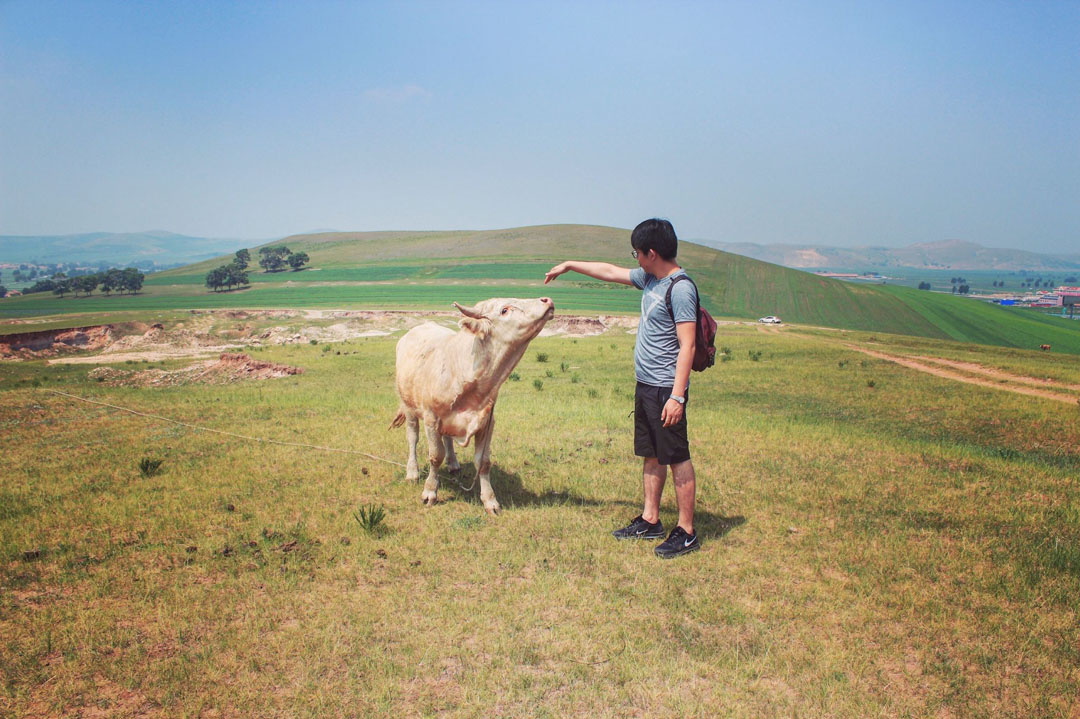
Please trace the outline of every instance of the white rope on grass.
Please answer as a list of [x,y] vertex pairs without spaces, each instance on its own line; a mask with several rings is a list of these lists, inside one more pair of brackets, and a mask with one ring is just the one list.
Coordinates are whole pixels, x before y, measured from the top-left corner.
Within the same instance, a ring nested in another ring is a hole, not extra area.
[[[407,467],[404,464],[367,453],[355,450],[314,445],[304,443],[290,442],[250,436],[190,424],[166,417],[142,412],[128,408],[52,389],[46,389],[43,391],[88,403],[99,405],[139,416],[163,421],[198,431],[213,433],[244,440],[283,446],[298,447],[363,456],[373,460],[382,462],[400,467]],[[451,477],[455,484],[465,492],[471,491],[475,485],[475,477],[472,484],[467,488],[462,486],[455,478]]]

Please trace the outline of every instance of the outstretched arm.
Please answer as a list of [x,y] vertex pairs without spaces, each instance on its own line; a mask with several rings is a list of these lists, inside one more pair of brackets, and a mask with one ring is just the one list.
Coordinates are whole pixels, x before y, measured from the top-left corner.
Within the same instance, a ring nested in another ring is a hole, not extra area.
[[547,272],[545,278],[545,284],[568,271],[573,271],[599,280],[629,285],[633,285],[629,275],[632,270],[603,262],[568,261],[557,265]]

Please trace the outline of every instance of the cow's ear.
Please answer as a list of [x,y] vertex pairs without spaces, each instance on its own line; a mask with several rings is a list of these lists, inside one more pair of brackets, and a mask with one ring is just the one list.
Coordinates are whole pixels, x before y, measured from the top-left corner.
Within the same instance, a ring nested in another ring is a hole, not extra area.
[[486,318],[481,318],[477,319],[469,317],[464,317],[459,322],[459,327],[476,335],[481,339],[485,339],[491,331],[492,325],[491,321]]

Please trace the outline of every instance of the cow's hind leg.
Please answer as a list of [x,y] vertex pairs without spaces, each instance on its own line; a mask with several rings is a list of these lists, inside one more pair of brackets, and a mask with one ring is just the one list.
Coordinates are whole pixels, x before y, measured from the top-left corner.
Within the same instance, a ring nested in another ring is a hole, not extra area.
[[490,483],[490,448],[494,427],[494,418],[493,413],[489,418],[487,425],[482,431],[477,433],[476,438],[474,461],[480,482],[480,497],[484,507],[490,514],[497,514],[501,509]]
[[437,502],[438,478],[438,471],[445,456],[445,446],[436,426],[425,422],[425,426],[428,442],[429,473],[422,494],[422,500],[427,505],[432,506]]
[[419,419],[415,416],[407,416],[406,423],[406,428],[408,447],[408,455],[406,471],[406,480],[415,481],[419,480],[419,475],[417,453],[417,446],[419,435]]
[[460,471],[461,467],[455,451],[453,438],[443,434],[442,439],[444,444],[446,455],[446,467],[449,472],[454,473]]

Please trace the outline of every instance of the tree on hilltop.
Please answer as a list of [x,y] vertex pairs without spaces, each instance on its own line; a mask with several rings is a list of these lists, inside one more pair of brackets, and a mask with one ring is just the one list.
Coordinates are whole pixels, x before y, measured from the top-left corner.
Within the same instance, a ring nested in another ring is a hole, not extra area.
[[247,272],[244,267],[236,263],[232,263],[223,267],[225,275],[225,283],[230,289],[234,286],[246,285],[250,284]]
[[71,280],[71,285],[76,294],[80,291],[85,293],[86,296],[90,296],[100,283],[98,275],[94,274],[90,274],[77,277]]
[[251,257],[248,249],[244,248],[237,251],[236,250],[234,262],[239,265],[242,269],[246,269],[249,265]]
[[70,280],[64,278],[54,279],[52,292],[62,298],[67,293],[71,291]]
[[120,278],[121,282],[120,286],[122,291],[126,291],[132,294],[136,294],[142,288],[145,275],[133,267],[123,269]]
[[289,255],[287,259],[288,264],[296,271],[302,269],[303,265],[309,262],[309,256],[304,252],[297,252]]
[[264,247],[259,250],[260,257],[259,264],[267,272],[275,272],[283,270],[286,264],[286,259],[291,253],[287,246],[281,245],[282,246]]

